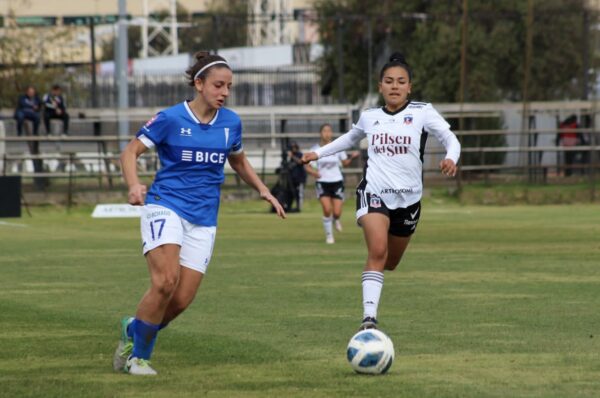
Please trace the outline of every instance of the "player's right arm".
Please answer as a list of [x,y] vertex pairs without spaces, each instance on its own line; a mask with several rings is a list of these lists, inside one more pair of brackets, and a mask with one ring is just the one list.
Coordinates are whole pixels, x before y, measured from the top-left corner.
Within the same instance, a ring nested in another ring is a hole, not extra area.
[[147,189],[146,186],[140,183],[137,173],[137,158],[148,149],[144,143],[136,137],[128,143],[128,144],[121,154],[120,158],[123,176],[128,186],[128,203],[132,205],[143,205],[144,203]]
[[353,126],[353,128],[333,141],[326,145],[319,148],[315,151],[306,153],[302,158],[303,163],[309,163],[325,156],[332,155],[345,150],[349,149],[358,144],[366,135],[363,129],[361,129],[358,124]]

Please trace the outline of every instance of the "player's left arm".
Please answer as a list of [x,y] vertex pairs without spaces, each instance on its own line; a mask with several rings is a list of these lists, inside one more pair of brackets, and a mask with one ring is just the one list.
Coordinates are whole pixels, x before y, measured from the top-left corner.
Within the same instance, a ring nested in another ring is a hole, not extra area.
[[434,134],[446,150],[446,155],[439,165],[441,172],[446,175],[451,177],[455,176],[458,168],[457,166],[460,155],[461,146],[455,134],[450,130],[450,126],[440,114],[429,104],[426,109],[425,130]]
[[282,218],[286,217],[285,211],[279,202],[271,193],[267,186],[262,182],[249,162],[243,151],[238,152],[240,153],[233,153],[228,156],[229,163],[232,168],[242,179],[245,183],[259,192],[261,198],[271,204],[275,209],[278,215]]
[[343,159],[341,162],[343,166],[343,167],[347,167],[351,164],[352,160],[360,156],[360,152],[358,151],[352,151],[347,158]]

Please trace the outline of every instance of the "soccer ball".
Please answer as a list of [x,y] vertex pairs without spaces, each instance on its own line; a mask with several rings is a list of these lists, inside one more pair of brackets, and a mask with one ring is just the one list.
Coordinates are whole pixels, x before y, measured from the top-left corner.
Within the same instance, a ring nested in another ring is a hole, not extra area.
[[379,330],[375,329],[368,329],[357,332],[350,340],[347,349],[347,358],[351,366],[357,373],[368,374],[382,374],[387,372],[393,363],[394,357],[394,349],[392,341],[386,334]]

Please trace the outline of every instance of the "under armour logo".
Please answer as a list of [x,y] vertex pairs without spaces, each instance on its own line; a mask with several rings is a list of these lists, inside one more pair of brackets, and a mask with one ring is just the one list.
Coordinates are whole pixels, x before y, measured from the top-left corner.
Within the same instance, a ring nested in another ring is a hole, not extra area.
[[180,133],[181,136],[190,136],[192,135],[191,128],[187,128],[187,129],[182,127]]

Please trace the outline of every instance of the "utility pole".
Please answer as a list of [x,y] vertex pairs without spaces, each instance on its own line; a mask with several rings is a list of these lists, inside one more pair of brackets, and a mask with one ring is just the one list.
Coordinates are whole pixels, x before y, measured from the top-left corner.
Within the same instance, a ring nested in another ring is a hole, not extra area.
[[[462,15],[461,38],[461,54],[460,65],[459,102],[460,106],[459,111],[459,132],[463,133],[465,126],[463,112],[466,90],[466,80],[468,37],[468,0],[463,0],[462,5]],[[457,175],[457,188],[459,191],[462,187],[462,170],[459,168]],[[462,137],[459,134],[458,138],[460,142]]]
[[126,0],[118,0],[119,9],[118,30],[118,49],[116,63],[115,62],[118,81],[118,120],[119,146],[122,151],[125,147],[129,137],[129,121],[128,117],[125,113],[129,106],[128,93],[128,46],[127,23],[126,16],[127,10]]
[[524,171],[526,169],[529,157],[528,147],[529,145],[529,136],[530,122],[529,118],[530,114],[529,93],[529,85],[531,70],[533,35],[533,0],[528,0],[527,6],[526,27],[526,40],[522,96],[522,117],[520,141],[520,166],[522,166]]

